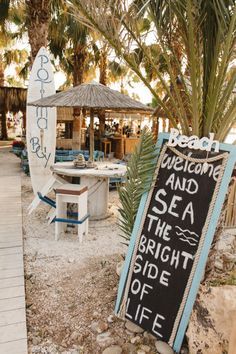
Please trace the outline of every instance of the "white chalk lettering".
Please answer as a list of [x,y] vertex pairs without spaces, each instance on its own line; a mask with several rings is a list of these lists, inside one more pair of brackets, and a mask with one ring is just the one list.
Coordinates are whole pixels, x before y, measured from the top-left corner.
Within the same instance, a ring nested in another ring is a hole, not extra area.
[[155,207],[153,207],[153,211],[158,214],[162,214],[166,213],[167,209],[167,204],[163,201],[160,199],[159,195],[167,196],[166,195],[166,191],[163,189],[159,189],[161,190],[158,190],[155,196],[155,200],[161,204],[162,208],[162,209]]
[[164,286],[168,287],[169,283],[167,282],[169,281],[168,277],[170,277],[170,275],[172,274],[167,271],[163,270],[160,277],[160,284],[164,285]]
[[147,239],[143,234],[140,239],[139,248],[139,252],[144,253],[146,249],[145,244]]
[[143,259],[142,255],[138,254],[136,257],[136,259],[134,267],[134,273],[140,273],[142,269],[141,263],[140,265],[138,262],[138,260],[141,260],[142,263]]
[[[167,207],[167,203],[159,198],[159,194],[167,195],[166,194],[166,192],[162,189],[160,189],[157,193],[156,195],[158,194],[158,201],[161,201],[161,204],[165,206],[164,207],[161,211],[155,206],[152,208],[153,212],[157,213],[158,214],[163,214],[163,210],[168,211],[168,213],[176,217],[177,218],[179,217],[179,213],[178,213],[172,209],[176,209],[179,203],[180,202],[181,202],[183,198],[179,196],[175,195],[172,198],[169,208]],[[188,215],[192,224],[194,223],[194,214],[192,202],[189,202],[185,208],[182,215],[182,220],[185,220],[186,216]],[[160,190],[161,192],[162,193],[158,193]],[[178,204],[176,203],[178,200]],[[165,193],[162,192],[164,191]]]
[[179,190],[188,192],[189,194],[193,194],[197,193],[199,186],[198,188],[198,183],[193,179],[192,178],[190,179],[182,178],[175,175],[175,173],[172,173],[167,180],[165,184],[166,186],[170,185],[170,188],[173,190]]
[[164,321],[165,319],[165,317],[159,314],[156,314],[154,321],[153,320],[152,332],[159,336],[161,339],[163,336],[159,331],[160,328],[161,330],[162,326],[159,322],[159,320],[160,320]]
[[149,292],[147,289],[152,290],[153,288],[153,287],[145,283],[144,283],[142,287],[140,298],[140,300],[142,300],[144,296],[144,294],[149,294],[150,290]]
[[[213,178],[216,182],[218,178],[219,171],[221,168],[221,166],[214,166],[214,164],[212,164],[208,163],[208,167],[207,170],[204,164],[205,163],[199,163],[191,162],[188,160],[183,159],[178,156],[170,156],[166,153],[163,158],[161,164],[161,168],[170,170],[172,168],[177,171],[182,171],[187,172],[190,174],[202,175],[206,174],[210,177],[214,177]],[[191,153],[189,153],[188,156],[191,157]]]
[[132,316],[128,313],[129,309],[130,302],[130,298],[127,299],[126,308],[126,316],[131,319],[132,319]]
[[145,312],[151,314],[152,314],[152,311],[149,309],[145,307],[142,307],[141,313],[140,315],[139,324],[141,324],[144,318],[145,319],[149,320],[150,317],[146,314],[145,313]]
[[176,129],[172,128],[170,132],[170,136],[167,145],[173,147],[177,146],[177,145],[183,148],[186,147],[197,150],[199,149],[203,151],[211,151],[211,148],[212,150],[214,145],[214,150],[215,152],[219,152],[219,141],[215,140],[213,140],[214,138],[214,133],[209,133],[209,138],[205,137],[204,137],[200,139],[196,136],[188,137],[184,135],[180,135],[179,131]]
[[194,222],[194,215],[193,206],[192,202],[189,202],[186,207],[184,211],[182,216],[182,220],[185,220],[186,216],[189,215],[191,224],[195,223]]
[[136,295],[140,292],[141,288],[141,283],[138,279],[134,279],[131,284],[131,290],[132,294]]
[[188,262],[191,258],[192,261],[194,258],[194,256],[187,252],[183,251],[182,250],[181,254],[184,258],[183,265],[183,269],[186,269],[188,264]]
[[172,210],[175,209],[176,209],[177,206],[176,201],[181,201],[182,199],[182,197],[175,195],[172,198],[171,203],[168,209],[168,213],[174,216],[178,217],[180,215]]

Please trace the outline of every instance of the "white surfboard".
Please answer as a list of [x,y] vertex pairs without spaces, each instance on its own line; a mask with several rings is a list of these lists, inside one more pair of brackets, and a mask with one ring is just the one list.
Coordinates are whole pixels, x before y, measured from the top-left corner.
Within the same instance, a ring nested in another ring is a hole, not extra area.
[[[55,158],[56,138],[56,123],[57,119],[56,112],[56,108],[41,107],[27,106],[26,116],[27,140],[27,147],[31,180],[33,190],[35,195],[37,196],[37,192],[42,190],[44,186],[48,183],[52,175],[50,168],[54,163]],[[46,49],[43,46],[38,53],[33,64],[29,82],[27,98],[27,103],[34,101],[47,96],[55,94],[55,90],[54,77],[51,63]]]

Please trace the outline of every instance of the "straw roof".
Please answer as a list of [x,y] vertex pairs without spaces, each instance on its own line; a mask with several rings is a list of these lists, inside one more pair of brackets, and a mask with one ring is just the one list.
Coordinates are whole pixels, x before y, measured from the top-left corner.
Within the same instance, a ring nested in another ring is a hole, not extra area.
[[26,106],[27,90],[23,88],[13,87],[0,87],[0,111],[16,113],[20,111],[24,111],[26,110]]
[[107,112],[111,111],[128,112],[148,114],[152,113],[153,109],[135,100],[130,98],[130,97],[101,84],[93,82],[89,83],[83,84],[62,92],[44,98],[33,102],[29,103],[29,105],[37,106],[56,107],[73,107],[89,109],[93,109],[94,113],[100,110],[104,110]]

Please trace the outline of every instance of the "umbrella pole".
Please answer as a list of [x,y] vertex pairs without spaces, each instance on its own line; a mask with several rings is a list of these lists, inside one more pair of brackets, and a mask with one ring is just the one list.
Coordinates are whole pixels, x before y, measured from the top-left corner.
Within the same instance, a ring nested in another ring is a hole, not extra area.
[[90,109],[90,160],[93,161],[94,161],[94,113],[93,109]]

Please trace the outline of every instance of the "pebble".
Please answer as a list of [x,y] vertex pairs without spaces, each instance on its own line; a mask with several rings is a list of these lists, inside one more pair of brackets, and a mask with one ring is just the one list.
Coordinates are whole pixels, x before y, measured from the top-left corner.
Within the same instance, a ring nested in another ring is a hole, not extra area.
[[91,330],[95,333],[101,334],[101,333],[105,332],[108,328],[108,324],[106,322],[99,320],[100,321],[93,322],[91,325]]
[[110,315],[109,315],[107,319],[108,323],[113,323],[115,318],[113,314],[112,314]]
[[40,338],[36,337],[34,337],[32,341],[32,343],[35,347],[36,346],[39,344],[40,344],[41,340],[40,342]]
[[96,318],[99,317],[99,312],[95,311],[94,311],[92,316],[94,317],[92,318]]
[[144,351],[146,353],[150,352],[151,348],[147,345],[140,345],[140,349]]
[[149,340],[155,340],[156,342],[157,339],[154,335],[146,331],[144,333],[144,337],[148,339]]
[[105,349],[102,353],[103,354],[122,354],[122,349],[121,347],[117,345],[112,345],[114,346],[111,346]]
[[223,269],[223,262],[221,260],[217,260],[214,265],[215,265],[215,266],[217,269],[222,271]]
[[137,351],[137,354],[146,354],[146,352],[140,349]]
[[130,339],[132,340],[130,340],[132,344],[137,344],[141,342],[141,337],[140,336],[136,336],[132,338]]
[[142,333],[145,331],[142,328],[133,323],[129,321],[126,321],[125,325],[126,329],[128,329],[130,332],[135,333]]
[[77,332],[73,332],[70,337],[71,341],[76,341],[78,338],[79,334]]
[[122,347],[123,351],[122,354],[136,354],[136,348],[134,344],[129,343],[125,343]]
[[172,348],[165,342],[161,341],[156,341],[155,344],[155,346],[159,354],[174,354],[174,352]]
[[124,261],[120,261],[117,265],[116,268],[116,272],[119,277],[120,277],[124,263]]
[[99,346],[104,347],[104,346],[108,346],[113,344],[113,339],[109,336],[112,334],[108,331],[98,335],[96,339],[97,342]]

